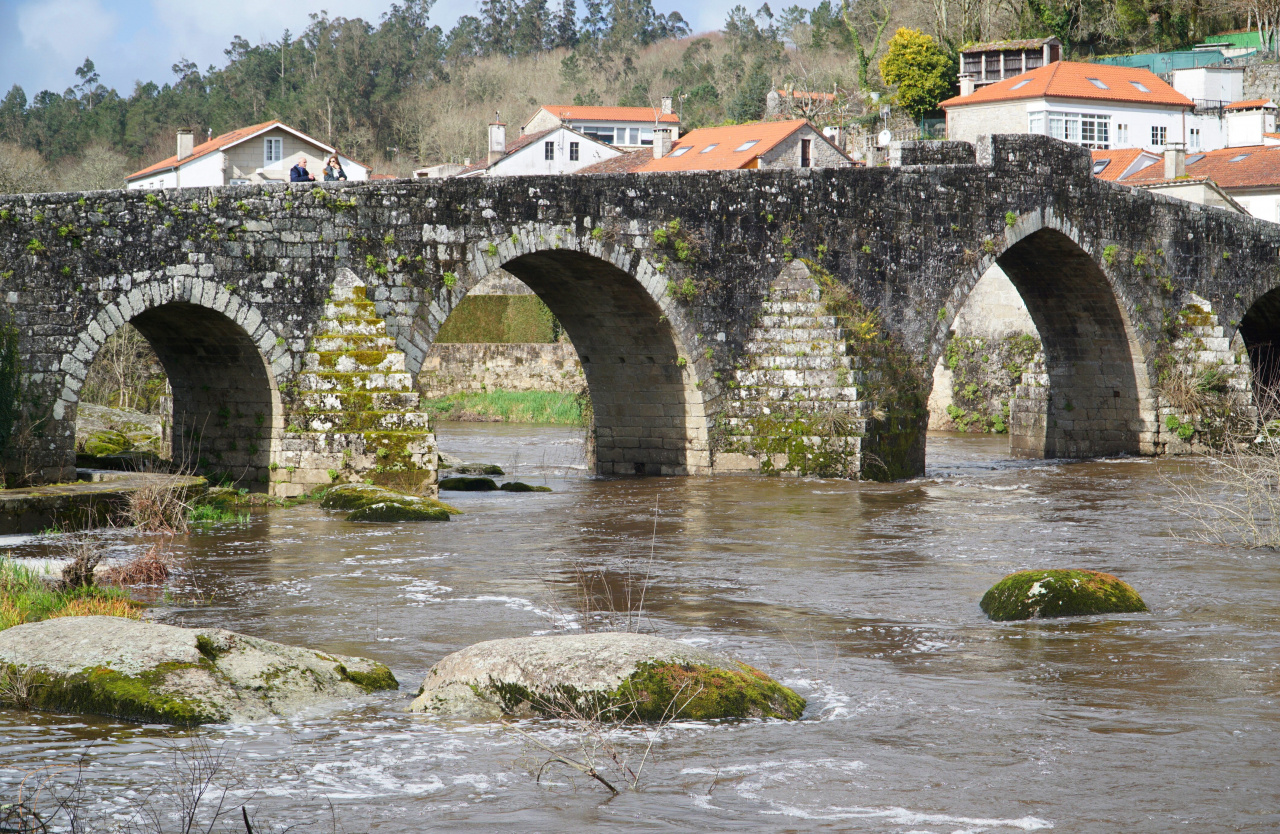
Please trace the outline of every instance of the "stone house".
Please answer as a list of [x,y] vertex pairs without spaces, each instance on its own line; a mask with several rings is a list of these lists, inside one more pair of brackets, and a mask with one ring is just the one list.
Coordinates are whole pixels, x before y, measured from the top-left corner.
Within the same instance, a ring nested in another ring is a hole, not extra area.
[[[225,133],[194,146],[192,130],[178,130],[176,154],[126,177],[127,188],[131,190],[236,185],[255,183],[288,181],[290,169],[301,159],[306,159],[308,169],[317,180],[322,180],[325,161],[337,151],[333,148],[279,121],[275,120]],[[371,167],[337,154],[349,181],[370,179]]]

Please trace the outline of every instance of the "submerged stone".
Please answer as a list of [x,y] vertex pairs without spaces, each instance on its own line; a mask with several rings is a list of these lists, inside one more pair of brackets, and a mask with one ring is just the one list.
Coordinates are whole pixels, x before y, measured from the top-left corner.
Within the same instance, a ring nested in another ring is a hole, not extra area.
[[503,717],[587,715],[605,720],[653,722],[671,718],[702,720],[733,718],[800,718],[807,702],[799,695],[753,667],[673,640],[631,633],[599,633],[595,634],[517,638],[482,642],[447,656],[432,667],[410,709],[452,718],[490,720]]
[[526,484],[522,482],[506,482],[499,487],[502,491],[526,493],[527,492],[552,492],[552,488],[545,486],[538,486]]
[[0,669],[8,678],[27,681],[26,695],[19,703],[15,687],[0,689],[0,703],[62,713],[106,715],[132,721],[186,725],[209,723],[246,723],[294,713],[335,700],[359,697],[372,692],[399,686],[387,666],[367,659],[330,654],[284,645],[220,629],[192,629],[114,617],[92,616],[51,619],[0,630]]
[[1029,570],[1008,575],[986,592],[980,603],[981,610],[993,621],[1004,621],[1089,615],[1094,614],[1147,612],[1148,608],[1136,591],[1127,583],[1112,575],[1090,570]]
[[330,488],[321,501],[321,508],[351,511],[346,519],[350,521],[390,522],[411,521],[448,521],[450,514],[460,514],[460,510],[436,499],[402,493],[382,487],[364,484],[346,484]]
[[497,484],[491,478],[483,477],[453,477],[440,480],[438,489],[453,491],[490,491],[498,489]]

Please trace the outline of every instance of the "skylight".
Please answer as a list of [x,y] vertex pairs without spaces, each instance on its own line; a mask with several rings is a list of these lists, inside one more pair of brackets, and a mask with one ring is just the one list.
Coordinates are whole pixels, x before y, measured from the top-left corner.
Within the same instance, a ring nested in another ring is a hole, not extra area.
[[735,152],[742,152],[748,150],[758,143],[759,140],[750,140],[745,142],[736,148],[735,147]]
[[678,157],[683,155],[689,151],[689,147],[685,146],[676,149],[669,155],[673,157]]
[[1093,85],[1099,89],[1105,90],[1109,89],[1108,85],[1099,79],[1095,78],[1087,78]]
[[701,150],[700,153],[707,153],[713,150],[718,147],[718,143],[712,143]]
[[1186,159],[1186,164],[1190,165],[1195,163],[1199,161],[1205,157],[1205,154],[1202,153],[1189,156]]
[[1092,174],[1096,176],[1102,173],[1109,164],[1111,160],[1109,159],[1100,159],[1094,162]]
[[1239,154],[1228,161],[1232,163],[1239,162],[1249,157],[1251,155],[1246,153],[1247,154]]
[[1150,89],[1140,82],[1131,80],[1129,83],[1133,86],[1138,90],[1142,92],[1147,93],[1151,92]]
[[1028,78],[1023,80],[1012,86],[1011,91],[1017,90],[1030,83],[1031,79]]

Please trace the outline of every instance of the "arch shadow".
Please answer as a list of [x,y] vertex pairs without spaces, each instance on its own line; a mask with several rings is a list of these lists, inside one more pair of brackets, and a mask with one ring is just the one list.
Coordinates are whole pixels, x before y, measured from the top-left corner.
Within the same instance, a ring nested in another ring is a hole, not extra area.
[[1239,326],[1239,334],[1245,346],[1250,363],[1254,402],[1265,410],[1274,411],[1280,404],[1280,287],[1265,293],[1254,301],[1241,319]]
[[[119,317],[135,327],[152,347],[168,377],[173,397],[172,443],[174,468],[210,475],[220,475],[239,486],[265,491],[269,480],[270,465],[279,444],[282,415],[281,401],[273,372],[252,337],[241,323],[215,310],[187,300],[175,300],[142,310],[130,318]],[[68,380],[68,387],[78,389],[83,377]],[[117,327],[103,328],[108,337]],[[74,409],[68,415],[74,421]]]

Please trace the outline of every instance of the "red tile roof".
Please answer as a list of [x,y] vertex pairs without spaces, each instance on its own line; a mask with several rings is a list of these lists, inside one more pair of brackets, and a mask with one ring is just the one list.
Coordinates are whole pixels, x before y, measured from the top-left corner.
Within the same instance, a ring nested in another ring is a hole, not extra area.
[[[671,153],[659,159],[651,159],[637,170],[641,172],[719,170],[732,170],[747,167],[758,157],[775,147],[808,123],[804,118],[784,121],[758,122],[749,124],[706,128],[691,131],[673,144]],[[749,142],[755,142],[749,147],[742,147]]]
[[1224,109],[1229,110],[1259,109],[1268,106],[1275,107],[1276,105],[1268,99],[1254,99],[1256,100],[1238,101],[1226,105]]
[[[1224,149],[1207,152],[1187,154],[1186,173],[1188,177],[1208,177],[1223,189],[1235,189],[1274,186],[1280,186],[1280,146],[1260,145]],[[1120,181],[1125,185],[1144,184],[1165,180],[1163,166],[1152,165]]]
[[656,120],[663,123],[679,123],[679,117],[674,114],[662,114],[654,107],[587,106],[568,105],[544,105],[540,108],[562,120],[583,121],[611,121],[638,122],[652,125]]
[[1193,107],[1193,102],[1148,70],[1099,64],[1091,64],[1059,61],[1017,76],[980,88],[970,95],[954,97],[939,103],[942,108],[1039,98],[1070,98]]
[[1160,159],[1154,154],[1150,154],[1139,147],[1129,149],[1101,150],[1091,151],[1096,170],[1097,164],[1105,160],[1108,164],[1095,174],[1099,179],[1115,182],[1119,180],[1144,154],[1151,157],[1151,165]]
[[635,172],[653,159],[653,153],[651,148],[645,148],[630,152],[626,152],[619,156],[598,162],[577,171],[578,174],[604,174],[631,173]]
[[[280,127],[301,137],[328,153],[335,152],[332,148],[277,120],[270,121],[230,131],[194,147],[192,153],[182,160],[182,164],[220,150],[228,148],[274,127]],[[175,155],[138,171],[126,177],[126,181],[132,180],[158,172],[172,169],[178,166],[179,158]],[[353,160],[348,160],[367,169],[371,167]]]

